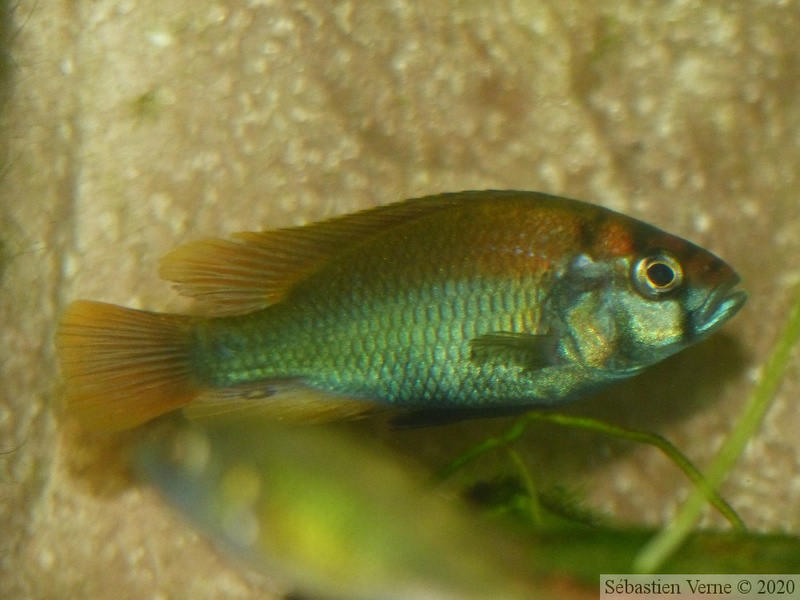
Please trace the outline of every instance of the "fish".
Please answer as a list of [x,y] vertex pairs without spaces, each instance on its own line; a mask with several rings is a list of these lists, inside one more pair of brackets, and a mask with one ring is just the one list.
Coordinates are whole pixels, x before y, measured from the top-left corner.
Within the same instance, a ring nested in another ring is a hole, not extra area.
[[433,600],[525,600],[554,597],[547,586],[559,587],[540,575],[524,537],[489,520],[465,504],[430,486],[426,476],[378,442],[338,426],[294,427],[263,419],[189,420],[178,414],[143,431],[133,450],[135,472],[161,492],[162,496],[236,565],[267,574],[272,581],[303,598],[339,600],[404,600],[412,597]]
[[55,337],[65,386],[64,412],[90,430],[129,429],[180,408],[197,419],[228,411],[255,411],[284,421],[315,422],[351,418],[381,410],[485,415],[568,403],[633,375],[716,332],[747,301],[738,275],[728,264],[705,249],[641,221],[594,204],[536,192],[484,190],[449,193],[386,205],[308,225],[190,242],[162,258],[159,275],[175,284],[177,292],[195,298],[203,315],[164,314],[80,299],[66,308]]

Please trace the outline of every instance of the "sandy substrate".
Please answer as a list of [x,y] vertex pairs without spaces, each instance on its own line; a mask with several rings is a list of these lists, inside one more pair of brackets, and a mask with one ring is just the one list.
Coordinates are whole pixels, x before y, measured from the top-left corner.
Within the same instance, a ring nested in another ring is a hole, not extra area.
[[[243,230],[287,226],[408,197],[464,189],[497,188],[533,189],[589,200],[632,214],[708,247],[739,269],[752,299],[721,336],[664,364],[638,380],[570,410],[665,434],[701,465],[707,464],[739,413],[777,334],[800,276],[800,202],[797,197],[800,148],[800,5],[788,1],[744,0],[721,3],[505,0],[434,2],[399,0],[391,2],[77,0],[73,2],[18,1],[4,27],[2,99],[12,92],[4,108],[0,181],[0,321],[3,327],[0,382],[0,487],[0,597],[124,599],[271,597],[270,582],[233,567],[162,503],[155,492],[130,480],[125,467],[125,442],[93,437],[57,420],[58,380],[52,337],[59,312],[69,300],[82,297],[159,310],[184,310],[188,307],[156,274],[158,258],[180,242]],[[524,453],[533,464],[581,485],[590,503],[627,522],[664,523],[690,490],[683,476],[654,452],[542,427]],[[761,430],[723,489],[725,494],[753,528],[800,533],[800,363],[797,357]],[[494,422],[388,435],[391,445],[415,449],[423,461],[441,461],[471,440],[508,424]]]

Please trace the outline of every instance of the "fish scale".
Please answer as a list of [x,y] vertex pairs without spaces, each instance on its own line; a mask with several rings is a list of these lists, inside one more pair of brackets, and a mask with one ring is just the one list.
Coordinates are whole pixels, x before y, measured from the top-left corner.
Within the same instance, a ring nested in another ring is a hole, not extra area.
[[[468,341],[483,331],[504,330],[521,321],[525,304],[521,302],[523,288],[484,278],[480,281],[473,273],[474,260],[463,262],[466,271],[460,280],[442,283],[438,280],[441,267],[435,265],[420,274],[413,283],[384,276],[381,267],[388,257],[361,252],[341,259],[341,265],[349,264],[353,271],[345,278],[337,277],[338,264],[324,274],[325,281],[320,283],[312,279],[285,302],[287,307],[263,314],[263,322],[252,327],[265,332],[259,339],[248,338],[254,349],[271,346],[269,340],[278,340],[271,352],[257,353],[244,346],[239,351],[258,365],[243,369],[268,379],[287,375],[304,377],[318,386],[352,394],[355,380],[365,384],[365,396],[388,395],[392,400],[418,396],[428,398],[436,395],[443,381],[455,388],[455,378],[465,376],[466,372],[437,369],[426,340],[429,336],[446,349],[442,359],[465,363]],[[395,235],[407,243],[392,248],[403,255],[411,273],[417,264],[430,265],[427,255],[456,245],[457,238],[439,235],[439,247],[423,249],[399,232]],[[206,362],[217,372],[224,373],[226,378],[215,381],[226,385],[236,378],[236,364],[226,364],[218,355],[211,355]],[[316,339],[311,339],[291,327],[282,327],[282,319],[291,324],[313,322]],[[389,386],[380,378],[388,363],[394,376]],[[246,327],[222,322],[217,325],[236,331]],[[529,286],[536,289],[536,278],[530,278]],[[301,318],[285,316],[287,312],[301,314]],[[208,337],[220,337],[210,329]]]

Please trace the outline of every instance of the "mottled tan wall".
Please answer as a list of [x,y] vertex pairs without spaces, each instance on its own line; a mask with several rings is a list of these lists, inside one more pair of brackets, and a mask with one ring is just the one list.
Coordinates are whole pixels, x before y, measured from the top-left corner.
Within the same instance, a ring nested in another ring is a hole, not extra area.
[[[128,482],[118,444],[57,427],[53,409],[58,394],[52,335],[58,312],[69,299],[84,297],[162,310],[187,307],[156,275],[157,258],[175,245],[197,237],[297,223],[411,196],[469,188],[534,189],[591,200],[653,222],[717,251],[742,272],[752,300],[721,337],[668,362],[640,380],[572,410],[662,432],[702,465],[707,462],[736,418],[784,318],[792,289],[800,280],[800,206],[797,177],[800,147],[800,3],[758,0],[720,2],[551,0],[367,1],[19,0],[2,49],[13,58],[0,97],[14,87],[3,119],[0,192],[0,239],[3,258],[0,287],[0,449],[12,450],[0,458],[0,597],[41,599],[245,598],[268,585],[227,565],[147,489]],[[683,477],[653,452],[542,427],[528,455],[542,470],[553,466],[587,488],[591,503],[629,521],[663,522],[689,490]],[[798,357],[762,430],[724,489],[752,526],[800,532],[800,372]],[[443,448],[438,430],[399,434],[392,443],[419,446],[428,459],[447,456],[482,427],[499,430],[503,423],[457,426]]]

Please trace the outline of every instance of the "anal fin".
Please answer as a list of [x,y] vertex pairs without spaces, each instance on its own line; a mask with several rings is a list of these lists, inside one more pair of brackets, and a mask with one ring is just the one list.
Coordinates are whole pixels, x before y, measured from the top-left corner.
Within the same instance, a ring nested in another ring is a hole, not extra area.
[[298,380],[272,380],[245,384],[233,387],[203,390],[195,401],[184,409],[184,414],[189,418],[195,420],[226,418],[261,418],[300,424],[323,423],[337,420],[352,419],[374,411],[378,408],[378,404],[365,399],[348,397],[328,392],[306,385]]

